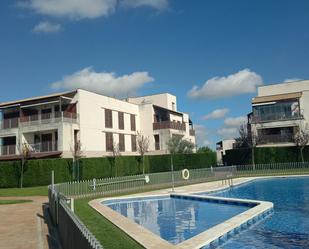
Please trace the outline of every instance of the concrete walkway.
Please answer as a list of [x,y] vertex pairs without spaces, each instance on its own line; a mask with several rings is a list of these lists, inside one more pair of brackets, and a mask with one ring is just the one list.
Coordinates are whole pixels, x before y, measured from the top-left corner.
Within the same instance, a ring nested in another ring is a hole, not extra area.
[[7,205],[0,205],[0,249],[60,249],[56,234],[51,224],[47,209],[47,204],[48,200],[47,197],[0,197],[0,200],[20,200],[25,199],[33,202]]

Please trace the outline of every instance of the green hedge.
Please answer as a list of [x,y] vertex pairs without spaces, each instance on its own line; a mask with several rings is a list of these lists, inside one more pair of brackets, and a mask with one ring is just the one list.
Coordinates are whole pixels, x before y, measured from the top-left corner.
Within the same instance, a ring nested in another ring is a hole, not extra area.
[[[255,163],[257,164],[272,163],[295,162],[300,162],[301,160],[300,152],[299,148],[294,146],[295,147],[270,147],[256,148],[254,149]],[[225,155],[223,158],[224,164],[229,165],[237,165],[252,164],[252,150],[249,148],[243,148],[239,149],[227,150]],[[303,150],[304,160],[309,162],[309,145]]]
[[[23,186],[26,187],[37,186],[41,186],[50,184],[51,180],[51,171],[54,170],[55,172],[55,182],[63,182],[72,180],[72,160],[66,159],[46,159],[44,160],[28,160],[25,165],[24,170],[24,175]],[[19,187],[20,183],[21,165],[21,161],[9,161],[7,162],[0,162],[0,187]]]
[[[48,185],[51,181],[51,171],[54,170],[56,183],[75,180],[78,178],[81,180],[86,180],[96,178],[104,178],[129,175],[141,174],[143,170],[142,162],[140,156],[120,156],[115,159],[111,157],[89,158],[81,158],[78,165],[72,165],[72,159],[50,159],[28,160],[25,165],[23,187]],[[209,167],[216,164],[216,158],[215,153],[195,153],[197,154],[174,155],[174,169],[179,170],[185,168],[191,169],[198,168]],[[0,188],[9,187],[18,187],[20,178],[21,162],[19,161],[10,161],[6,162],[0,162]],[[144,164],[146,173],[151,173],[169,171],[170,169],[170,155],[156,155],[154,156],[145,156]]]

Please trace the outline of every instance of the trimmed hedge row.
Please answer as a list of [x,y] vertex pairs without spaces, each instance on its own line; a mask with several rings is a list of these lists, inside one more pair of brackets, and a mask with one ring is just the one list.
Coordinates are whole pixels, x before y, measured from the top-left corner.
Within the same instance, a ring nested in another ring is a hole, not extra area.
[[[299,148],[294,146],[295,147],[271,147],[255,148],[254,151],[255,160],[255,164],[275,163],[294,162],[301,162],[301,157]],[[225,155],[223,159],[225,165],[239,165],[252,164],[252,150],[249,148],[241,148],[239,149],[227,150]],[[304,161],[309,161],[309,146],[306,146],[303,151]]]
[[[30,160],[26,162],[24,169],[24,175],[23,186],[26,187],[37,186],[41,186],[50,184],[51,180],[51,173],[53,169],[55,173],[55,178],[56,182],[63,182],[72,180],[72,175],[73,169],[72,164],[72,160],[68,159],[46,159],[44,160]],[[7,187],[19,187],[20,183],[21,167],[21,161],[8,161],[6,162],[0,162],[0,188]]]
[[[89,158],[81,158],[78,164],[72,164],[72,159],[50,159],[28,160],[25,166],[23,186],[26,187],[48,185],[51,181],[51,173],[53,169],[55,171],[55,183],[71,181],[76,179],[85,180],[96,178],[104,178],[129,175],[141,174],[143,171],[143,166],[141,158],[138,156],[120,156],[115,159],[111,157]],[[190,169],[208,167],[216,165],[216,153],[197,153],[195,154],[181,154],[173,156],[174,168],[176,170],[186,168]],[[18,187],[20,178],[21,165],[21,161],[10,161],[6,162],[0,162],[0,188],[11,187]],[[145,156],[144,165],[146,173],[150,173],[161,172],[170,170],[170,155],[156,155],[152,156]]]

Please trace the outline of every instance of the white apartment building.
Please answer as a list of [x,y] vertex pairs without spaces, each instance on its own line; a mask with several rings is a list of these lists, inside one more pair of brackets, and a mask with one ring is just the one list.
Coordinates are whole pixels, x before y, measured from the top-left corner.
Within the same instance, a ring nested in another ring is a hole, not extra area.
[[150,139],[149,154],[160,154],[167,153],[167,141],[174,135],[179,135],[195,144],[195,135],[192,122],[189,118],[188,114],[177,111],[177,101],[175,96],[167,93],[121,100],[80,89],[73,91],[3,103],[0,103],[0,160],[19,159],[24,143],[30,150],[30,157],[34,158],[57,157],[72,157],[75,145],[78,141],[81,145],[82,155],[86,157],[97,157],[111,155],[115,145],[118,147],[121,155],[137,155],[137,138],[138,132]]
[[258,88],[258,96],[252,99],[252,108],[253,112],[249,115],[249,128],[251,125],[251,132],[255,135],[257,144],[258,147],[273,146],[292,146],[296,144],[293,141],[295,133],[301,128],[306,126],[309,120],[309,79],[300,81],[263,86]]
[[217,163],[218,165],[222,165],[223,163],[223,158],[226,153],[226,150],[230,150],[234,148],[235,140],[236,139],[225,139],[227,140],[222,140],[216,143],[216,153]]

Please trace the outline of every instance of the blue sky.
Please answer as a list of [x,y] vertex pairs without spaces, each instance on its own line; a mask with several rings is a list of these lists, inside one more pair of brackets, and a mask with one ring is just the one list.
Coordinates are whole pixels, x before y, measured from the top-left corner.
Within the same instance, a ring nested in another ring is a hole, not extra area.
[[213,145],[221,138],[234,137],[237,127],[251,108],[250,103],[257,86],[282,82],[288,79],[309,79],[309,0],[283,0],[279,1],[261,0],[252,1],[242,0],[215,0],[211,1],[203,0],[25,0],[1,0],[0,5],[0,102],[49,93],[82,86],[113,96],[143,95],[164,92],[170,92],[178,96],[178,109],[190,114],[198,132],[199,145]]

